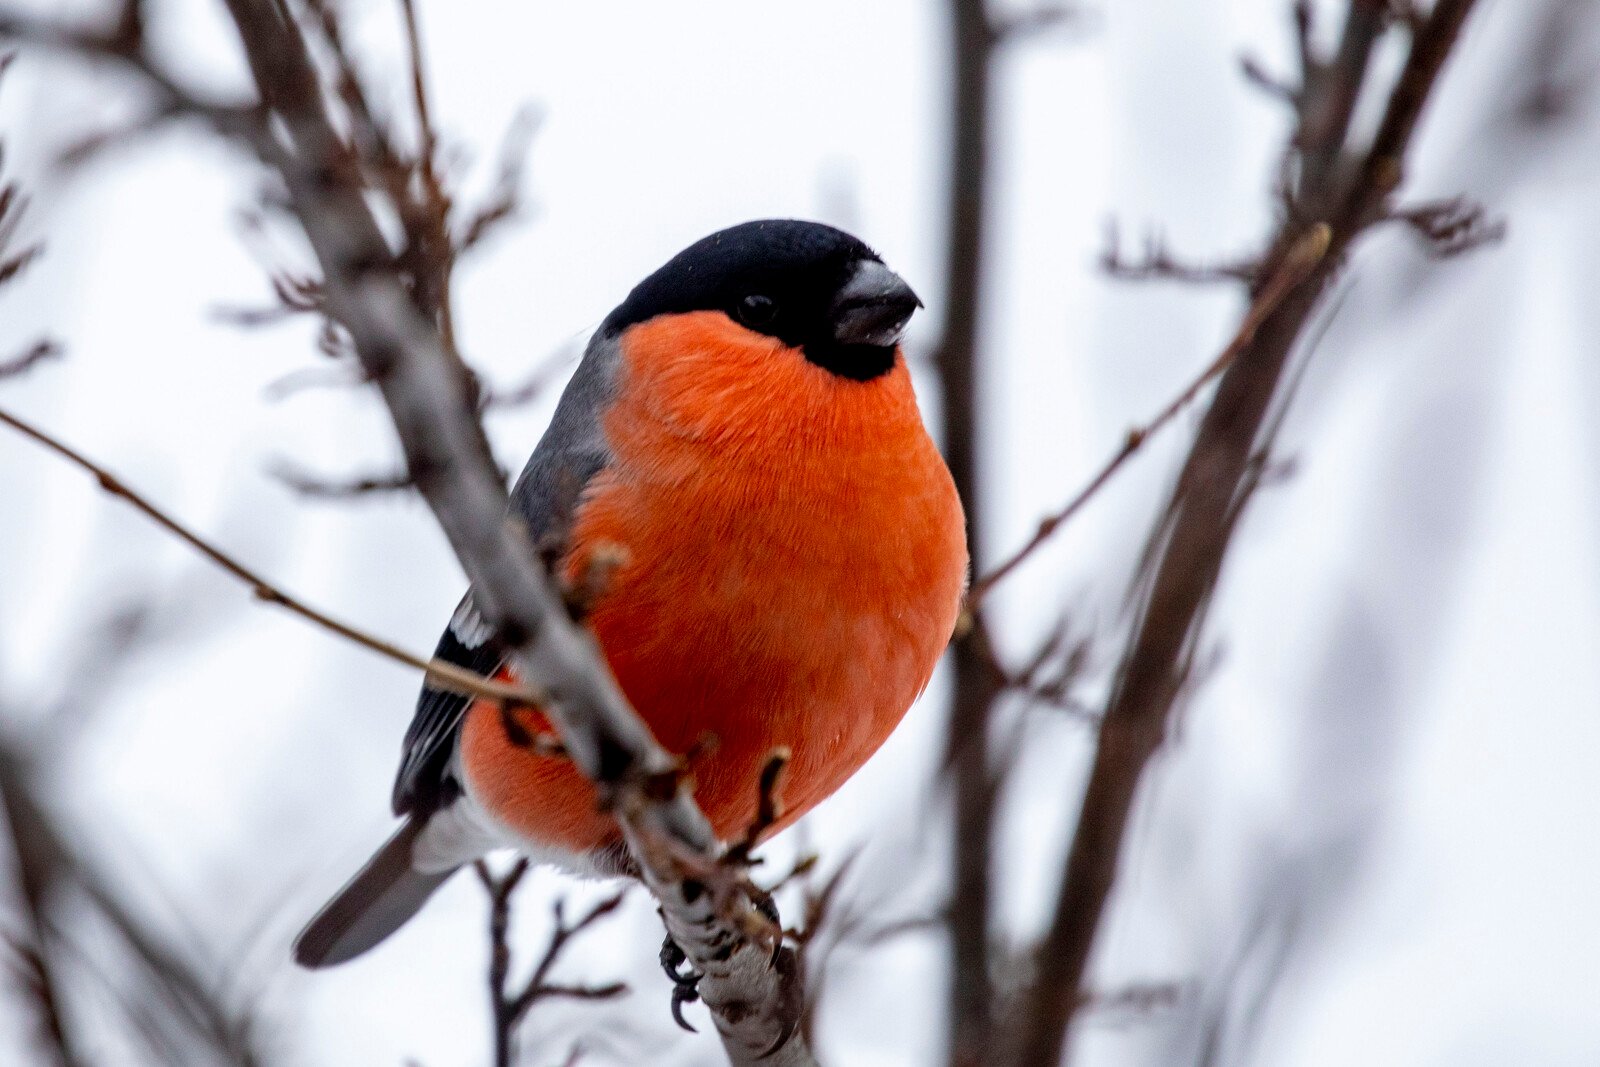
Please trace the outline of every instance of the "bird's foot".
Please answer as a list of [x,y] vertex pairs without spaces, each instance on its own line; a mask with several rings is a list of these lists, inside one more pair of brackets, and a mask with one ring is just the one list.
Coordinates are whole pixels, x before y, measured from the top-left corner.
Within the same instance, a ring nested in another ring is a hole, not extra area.
[[[668,933],[664,939],[659,958],[661,968],[674,986],[671,1002],[672,1017],[681,1028],[692,1033],[699,1032],[683,1017],[683,1007],[701,1000],[698,987],[703,975],[691,965],[685,952]],[[753,904],[762,915],[778,926],[781,922],[776,905],[770,894],[759,892],[752,895]],[[778,936],[774,958],[782,949],[783,938]]]
[[659,957],[662,969],[674,986],[671,1002],[671,1011],[674,1021],[684,1030],[693,1033],[698,1031],[684,1019],[683,1007],[699,1000],[698,985],[703,975],[688,964],[688,957],[669,934],[664,940]]

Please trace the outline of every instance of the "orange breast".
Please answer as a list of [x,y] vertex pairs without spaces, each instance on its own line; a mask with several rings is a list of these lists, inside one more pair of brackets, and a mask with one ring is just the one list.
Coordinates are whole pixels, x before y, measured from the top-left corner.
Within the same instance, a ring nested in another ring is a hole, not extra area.
[[[887,374],[864,384],[838,378],[777,341],[747,332],[720,314],[698,312],[655,319],[628,332],[616,402],[603,421],[615,462],[592,482],[577,515],[566,565],[569,576],[582,575],[599,546],[616,546],[626,555],[595,603],[590,619],[620,686],[663,744],[681,753],[709,734],[717,746],[695,763],[696,798],[722,837],[738,834],[755,814],[758,771],[775,745],[794,753],[782,791],[786,825],[834,791],[880,746],[925,685],[953,629],[967,564],[961,509],[945,466],[923,428],[903,359]],[[470,790],[500,821],[528,840],[584,852],[615,836],[588,783],[568,764],[514,746],[495,710],[479,705],[468,714],[462,753]]]

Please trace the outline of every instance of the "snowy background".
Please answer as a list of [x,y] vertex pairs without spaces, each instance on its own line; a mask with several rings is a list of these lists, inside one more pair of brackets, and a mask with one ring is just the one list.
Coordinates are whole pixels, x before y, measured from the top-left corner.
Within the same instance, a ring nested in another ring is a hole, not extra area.
[[[1600,362],[1594,234],[1600,231],[1600,87],[1584,81],[1560,122],[1523,122],[1520,101],[1542,70],[1531,37],[1555,1],[1483,2],[1425,121],[1409,196],[1471,194],[1510,223],[1503,244],[1437,264],[1404,232],[1382,232],[1359,247],[1281,442],[1292,473],[1260,495],[1237,539],[1210,624],[1215,663],[1152,770],[1094,968],[1098,986],[1177,982],[1178,1002],[1150,1013],[1086,1013],[1073,1032],[1077,1064],[1199,1063],[1200,1020],[1231,1019],[1217,1063],[1294,1066],[1600,1064],[1600,714]],[[294,971],[286,947],[303,921],[389,831],[388,788],[418,679],[262,606],[74,473],[14,436],[0,438],[0,701],[18,731],[52,715],[50,778],[81,839],[162,923],[194,933],[230,1002],[249,1006],[279,1063],[468,1065],[486,1062],[484,894],[459,877],[402,935],[354,965],[322,975]],[[939,328],[947,69],[944,10],[937,4],[616,0],[559,5],[430,0],[420,6],[440,125],[461,148],[470,191],[487,187],[504,130],[526,105],[543,115],[528,163],[527,214],[457,275],[463,348],[493,384],[515,384],[580,343],[633,283],[694,238],[748,217],[805,215],[844,225],[875,246],[928,302],[911,339],[923,359]],[[126,114],[130,82],[28,57],[0,93],[10,158],[36,194],[29,231],[48,240],[47,256],[0,305],[0,353],[50,331],[68,358],[0,385],[0,404],[47,426],[309,602],[418,651],[430,650],[464,583],[440,533],[413,497],[308,503],[272,475],[284,461],[335,477],[393,468],[398,455],[375,397],[338,386],[275,396],[273,385],[320,363],[305,323],[243,332],[214,310],[269,302],[261,264],[238,224],[259,186],[250,163],[195,128],[171,127],[66,174],[50,162],[63,145]],[[1272,222],[1271,176],[1289,116],[1237,75],[1244,50],[1285,71],[1293,58],[1285,2],[1104,3],[1084,25],[1013,47],[999,66],[987,356],[986,545],[1007,553],[1222,346],[1240,309],[1233,290],[1111,282],[1095,264],[1110,216],[1131,236],[1158,226],[1177,250],[1211,262],[1247,253]],[[771,850],[775,869],[803,844],[832,868],[859,845],[852,898],[890,920],[929,913],[942,893],[942,689],[938,682],[868,769]],[[1088,511],[996,596],[1003,645],[1021,654],[1067,605],[1082,626],[1117,626],[1135,554],[1194,423],[1188,418],[1153,444]],[[639,894],[567,962],[571,976],[632,981],[626,1001],[537,1010],[525,1030],[529,1064],[557,1064],[580,1033],[594,1062],[719,1063],[714,1039],[677,1034],[653,962],[660,926]],[[921,1067],[939,1060],[943,946],[932,931],[829,955],[818,1050],[826,1062]],[[1005,798],[1004,935],[1022,939],[1044,922],[1092,736],[1070,717],[1036,711]],[[211,3],[156,4],[160,52],[193,82],[226,92],[243,84],[232,40]],[[398,30],[390,3],[354,0],[352,26],[375,81],[402,86]],[[492,413],[487,426],[503,464],[518,467],[547,420],[556,389],[529,406]],[[149,611],[141,643],[111,678],[85,639],[130,605]],[[540,948],[551,894],[595,895],[541,871],[517,899],[522,958]],[[1562,63],[1580,72],[1600,58],[1600,3],[1578,0]],[[24,1036],[0,1026],[0,1062],[29,1062]],[[936,381],[921,368],[924,406],[938,404]]]

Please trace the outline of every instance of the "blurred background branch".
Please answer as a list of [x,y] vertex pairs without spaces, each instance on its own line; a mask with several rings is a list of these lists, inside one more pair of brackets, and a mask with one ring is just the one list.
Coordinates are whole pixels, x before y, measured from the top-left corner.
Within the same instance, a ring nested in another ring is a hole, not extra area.
[[[1270,277],[1295,251],[1311,227],[1327,226],[1326,252],[1305,282],[1270,313],[1219,381],[1217,391],[1147,550],[1143,588],[1137,600],[1135,632],[1124,653],[1107,707],[1049,928],[1036,949],[1034,976],[1018,1016],[1019,1065],[1053,1067],[1061,1061],[1069,1023],[1078,1004],[1090,956],[1117,872],[1135,796],[1148,761],[1162,744],[1199,648],[1201,626],[1239,517],[1250,498],[1262,463],[1261,429],[1280,387],[1285,368],[1352,242],[1380,218],[1401,180],[1405,160],[1418,120],[1473,5],[1473,0],[1440,0],[1421,24],[1391,30],[1410,34],[1407,59],[1389,92],[1378,131],[1365,149],[1350,143],[1351,123],[1374,49],[1394,14],[1379,0],[1351,0],[1336,55],[1324,64],[1306,46],[1302,87],[1296,97],[1300,119],[1289,152],[1292,174],[1283,226],[1270,243],[1264,276]],[[1307,32],[1308,9],[1302,5],[1295,16],[1302,36]]]
[[622,902],[625,889],[616,892],[590,907],[580,918],[571,923],[566,920],[564,898],[557,898],[553,906],[554,926],[545,950],[521,989],[513,989],[510,982],[512,948],[509,938],[512,894],[528,870],[529,860],[521,857],[502,875],[494,875],[482,859],[475,864],[475,870],[490,899],[490,956],[489,989],[494,1038],[494,1067],[510,1067],[515,1061],[515,1031],[529,1011],[542,1001],[555,999],[604,1000],[622,995],[628,988],[622,981],[599,985],[574,985],[551,982],[550,975],[573,938],[616,911]]
[[[936,358],[941,387],[939,440],[968,516],[968,548],[974,562],[982,560],[987,547],[981,522],[984,500],[979,474],[982,390],[979,341],[980,311],[985,305],[985,213],[989,205],[992,62],[1000,37],[993,32],[986,0],[950,0],[948,11],[949,56],[953,83],[949,106],[950,153],[946,166],[944,313]],[[945,756],[952,785],[954,811],[951,888],[946,914],[950,945],[947,1029],[950,1067],[968,1067],[983,1062],[991,1045],[993,992],[989,964],[989,924],[991,913],[990,856],[996,793],[988,736],[993,707],[1000,688],[989,665],[993,655],[977,617],[952,647],[952,691]]]

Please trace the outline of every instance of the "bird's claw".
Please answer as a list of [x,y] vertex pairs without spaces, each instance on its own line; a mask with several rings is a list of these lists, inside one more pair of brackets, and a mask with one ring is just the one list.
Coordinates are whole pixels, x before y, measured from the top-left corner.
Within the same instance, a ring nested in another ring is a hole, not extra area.
[[781,918],[775,901],[770,893],[756,889],[751,895],[753,905],[757,911],[775,925],[781,926]]
[[699,1000],[698,984],[702,975],[691,966],[684,968],[689,961],[682,949],[669,935],[664,941],[659,957],[662,969],[674,986],[671,1002],[671,1013],[674,1020],[681,1028],[690,1033],[697,1033],[697,1029],[687,1022],[683,1015],[683,1007]]
[[684,1005],[698,1001],[699,995],[697,987],[700,976],[696,974],[675,985],[671,1001],[671,1013],[674,1020],[684,1031],[697,1034],[698,1030],[685,1019],[682,1012]]
[[[659,957],[661,968],[674,986],[671,1001],[671,1017],[684,1030],[691,1033],[699,1032],[683,1017],[683,1007],[700,1001],[698,986],[703,974],[690,965],[686,954],[669,934],[664,940]],[[757,911],[776,925],[781,924],[776,904],[769,893],[755,893],[751,898]],[[784,945],[781,934],[776,940],[773,959],[774,964]]]

